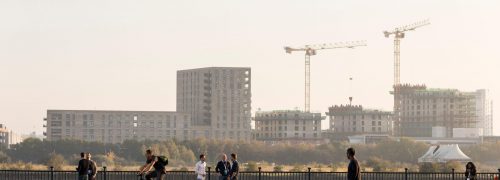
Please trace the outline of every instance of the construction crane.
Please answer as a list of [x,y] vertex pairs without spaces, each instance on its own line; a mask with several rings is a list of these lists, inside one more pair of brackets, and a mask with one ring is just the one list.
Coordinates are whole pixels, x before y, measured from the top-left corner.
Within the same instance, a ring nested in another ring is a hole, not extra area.
[[366,46],[366,42],[364,41],[352,41],[348,42],[342,42],[323,44],[307,45],[299,47],[290,47],[288,46],[284,47],[285,51],[290,54],[294,51],[305,51],[305,106],[304,111],[306,112],[310,112],[310,60],[310,56],[316,55],[316,51],[321,50],[327,49],[348,48],[352,48],[360,46]]
[[394,35],[394,82],[393,86],[394,90],[394,108],[395,120],[398,132],[396,133],[400,134],[402,132],[399,132],[400,128],[400,103],[400,97],[399,97],[401,81],[400,83],[400,42],[405,36],[405,32],[410,31],[412,31],[420,27],[425,26],[430,24],[429,20],[427,19],[428,20],[421,21],[411,24],[399,27],[391,31],[384,31],[383,33],[386,38],[388,38],[392,35]]

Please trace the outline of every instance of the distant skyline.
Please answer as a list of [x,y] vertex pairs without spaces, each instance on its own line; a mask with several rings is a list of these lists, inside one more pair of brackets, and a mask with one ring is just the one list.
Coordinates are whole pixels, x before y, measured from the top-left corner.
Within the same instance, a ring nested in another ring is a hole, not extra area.
[[[361,104],[367,108],[392,110],[393,98],[389,93],[393,82],[393,39],[384,37],[382,31],[430,18],[431,25],[407,33],[401,44],[401,83],[425,84],[431,88],[452,88],[464,91],[474,91],[478,89],[489,89],[495,104],[500,102],[500,84],[496,77],[500,77],[500,57],[497,44],[500,40],[500,26],[498,22],[500,1],[492,0],[471,1],[467,0],[429,0],[407,1],[394,0],[366,1],[311,0],[239,1],[224,0],[218,1],[164,1],[102,0],[78,1],[64,0],[42,1],[29,0],[23,1],[6,0],[0,2],[0,92],[1,124],[18,133],[43,132],[43,119],[47,109],[124,110],[147,110],[176,111],[176,70],[216,66],[252,67],[252,111],[303,108],[304,94],[304,54],[299,52],[286,54],[282,47],[359,40],[366,40],[369,46],[352,49],[321,50],[312,59],[311,110],[325,113],[329,106],[348,103],[348,96],[354,96],[353,104]],[[500,106],[494,106],[494,134],[500,134],[500,123],[496,115],[500,110]]]

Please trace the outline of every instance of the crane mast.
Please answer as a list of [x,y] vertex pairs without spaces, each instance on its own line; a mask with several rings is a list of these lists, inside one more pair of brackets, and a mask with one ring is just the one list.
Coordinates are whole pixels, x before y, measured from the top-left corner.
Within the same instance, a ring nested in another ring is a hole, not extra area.
[[401,119],[400,115],[401,105],[400,88],[401,84],[400,77],[400,45],[401,39],[405,38],[405,31],[412,31],[420,27],[425,26],[430,24],[429,19],[411,24],[399,27],[391,31],[384,31],[383,33],[386,38],[388,38],[392,35],[394,35],[394,80],[393,84],[394,92],[393,91],[394,97],[394,113],[395,117],[394,117],[397,134],[399,135],[401,134],[400,129],[401,131],[400,123],[401,125]]
[[311,56],[316,55],[316,51],[319,50],[329,49],[344,48],[352,48],[360,46],[366,46],[366,42],[364,41],[352,41],[348,42],[339,42],[335,43],[321,44],[307,45],[299,47],[290,47],[288,46],[284,47],[285,51],[290,54],[294,51],[305,51],[305,86],[304,93],[305,91],[304,104],[304,111],[306,112],[310,112],[310,89],[311,83],[310,79],[311,73],[310,67],[311,63],[310,60]]

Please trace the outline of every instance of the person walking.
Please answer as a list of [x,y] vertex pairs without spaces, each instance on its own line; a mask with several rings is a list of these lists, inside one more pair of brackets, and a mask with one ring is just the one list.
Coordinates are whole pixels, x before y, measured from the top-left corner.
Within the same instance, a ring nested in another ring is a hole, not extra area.
[[349,165],[348,166],[348,172],[347,179],[350,180],[361,180],[360,169],[359,163],[355,156],[355,151],[353,147],[347,149],[347,157],[350,161]]
[[[140,170],[138,174],[140,176],[145,175],[146,180],[152,180],[150,179],[155,178],[158,180],[162,180],[166,172],[166,164],[168,164],[168,159],[167,162],[161,162],[166,160],[161,159],[154,155],[153,156],[153,152],[149,149],[147,150],[146,151],[146,164],[141,167]],[[154,171],[150,172],[153,168],[154,168]]]
[[206,176],[206,158],[204,154],[201,154],[199,157],[200,160],[196,163],[195,167],[195,171],[197,175],[197,180],[205,180]]
[[468,162],[466,165],[466,169],[465,174],[466,180],[476,180],[477,178],[476,170],[476,166],[472,162]]
[[78,163],[78,167],[76,169],[78,173],[78,180],[88,180],[88,174],[90,167],[90,162],[87,158],[86,160],[85,153],[83,152],[80,153],[81,158]]
[[89,162],[88,179],[91,180],[96,180],[97,170],[97,166],[95,162],[96,161],[91,160],[91,156],[90,152],[87,152],[86,154],[86,158]]
[[239,164],[237,160],[237,155],[234,153],[231,154],[232,167],[231,165],[230,176],[230,180],[236,180],[238,179],[239,169]]
[[229,173],[231,166],[231,164],[227,161],[227,157],[226,154],[222,154],[221,157],[221,161],[218,162],[216,166],[216,172],[220,174],[219,179],[220,180],[229,180]]

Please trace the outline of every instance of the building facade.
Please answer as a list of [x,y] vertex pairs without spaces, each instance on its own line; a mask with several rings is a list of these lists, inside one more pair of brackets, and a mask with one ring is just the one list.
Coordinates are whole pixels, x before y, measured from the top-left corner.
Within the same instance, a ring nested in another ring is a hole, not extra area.
[[285,140],[317,140],[322,139],[321,134],[321,121],[325,119],[325,117],[321,117],[321,113],[314,113],[304,112],[296,110],[285,110],[281,111],[260,111],[256,112],[254,120],[255,120],[255,139],[258,140],[268,141]]
[[489,92],[490,91],[485,89],[481,89],[474,92],[475,96],[476,106],[476,110],[478,125],[478,127],[482,128],[484,136],[493,136],[493,102],[490,97]]
[[205,132],[196,129],[191,126],[189,114],[165,111],[107,111],[85,110],[48,110],[46,118],[46,138],[50,141],[66,139],[71,139],[109,143],[120,143],[126,140],[134,139],[137,140],[163,140],[170,139],[187,140],[205,135]]
[[208,130],[207,138],[218,139],[250,140],[252,138],[251,131],[251,68],[227,67],[211,67],[203,68],[177,71],[177,112],[189,113],[191,125]]
[[0,124],[0,146],[7,147],[5,148],[10,148],[11,145],[14,145],[20,143],[25,139],[23,138],[17,134],[16,134],[9,130],[7,128],[4,124]]
[[483,128],[479,123],[478,115],[477,92],[462,92],[455,89],[429,89],[423,85],[402,85],[400,88],[400,100],[401,108],[399,116],[400,116],[400,127],[401,136],[416,137],[432,137],[432,131],[433,127],[439,127],[444,129],[444,133],[446,137],[453,137],[453,128]]
[[334,134],[341,136],[343,135],[348,136],[348,135],[371,134],[392,134],[393,125],[392,118],[392,112],[388,111],[384,111],[376,110],[365,109],[360,105],[337,105],[329,108],[329,110],[327,114],[330,118],[330,130],[332,130]]

